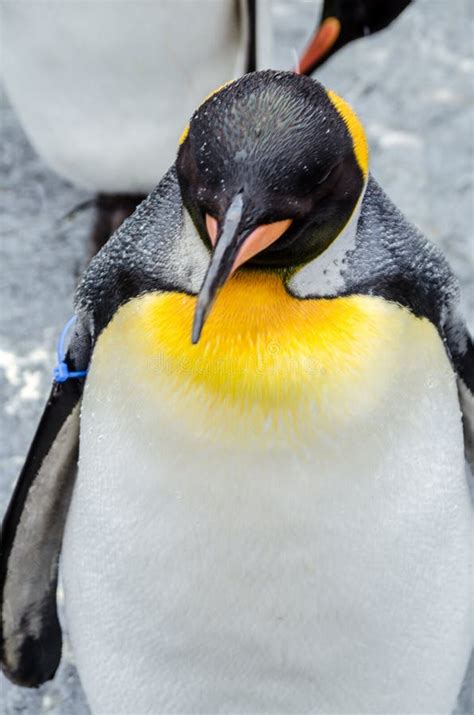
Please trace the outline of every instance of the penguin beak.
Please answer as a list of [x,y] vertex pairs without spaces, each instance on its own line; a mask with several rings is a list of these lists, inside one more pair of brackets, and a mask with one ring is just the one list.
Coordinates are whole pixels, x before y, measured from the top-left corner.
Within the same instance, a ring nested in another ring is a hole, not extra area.
[[206,215],[206,225],[211,242],[214,248],[206,274],[197,299],[192,330],[192,343],[195,344],[199,341],[204,325],[220,289],[239,266],[261,251],[279,238],[291,224],[291,219],[284,220],[251,228],[243,228],[245,221],[244,202],[242,193],[238,193],[233,199],[223,219],[219,224],[212,216]]
[[305,49],[303,54],[299,61],[296,71],[299,74],[310,74],[328,57],[341,33],[341,24],[338,18],[334,17],[328,17],[324,19]]

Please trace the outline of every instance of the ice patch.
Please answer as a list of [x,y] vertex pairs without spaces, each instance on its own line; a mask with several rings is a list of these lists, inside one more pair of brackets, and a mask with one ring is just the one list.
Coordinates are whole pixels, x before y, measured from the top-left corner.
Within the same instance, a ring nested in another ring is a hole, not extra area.
[[380,146],[383,148],[404,147],[408,147],[417,148],[421,147],[423,143],[420,137],[411,133],[399,131],[389,131],[381,136],[379,139]]
[[[13,415],[17,413],[21,406],[26,401],[35,401],[41,399],[41,379],[43,372],[42,368],[51,362],[49,355],[43,348],[36,348],[22,357],[10,351],[0,350],[0,367],[3,371],[7,382],[14,389],[14,393],[5,404],[5,413],[9,415]],[[39,369],[31,369],[37,367]]]

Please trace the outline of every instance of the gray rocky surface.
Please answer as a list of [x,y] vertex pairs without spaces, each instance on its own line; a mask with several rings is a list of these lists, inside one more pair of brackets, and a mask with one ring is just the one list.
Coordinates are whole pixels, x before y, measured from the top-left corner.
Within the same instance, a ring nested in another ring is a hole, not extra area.
[[[444,250],[462,284],[464,309],[472,330],[474,326],[473,237],[473,68],[474,5],[472,0],[417,0],[389,30],[348,46],[319,71],[318,78],[350,101],[359,113],[367,129],[372,152],[372,172],[403,212],[432,240]],[[0,99],[2,149],[0,164],[1,265],[2,269],[0,324],[0,388],[2,400],[0,414],[0,513],[5,507],[41,412],[50,384],[56,337],[71,311],[73,289],[88,259],[87,239],[93,213],[88,208],[66,215],[91,195],[69,184],[49,170],[30,145],[4,93]],[[15,713],[63,715],[85,715],[88,711],[73,664],[73,656],[66,641],[62,665],[55,679],[34,692],[14,687],[2,677],[0,681],[0,711],[10,715]],[[289,67],[293,60],[293,49],[300,49],[316,21],[316,4],[311,0],[273,0],[275,66]],[[457,713],[473,713],[472,681],[474,669],[472,665],[458,704]]]

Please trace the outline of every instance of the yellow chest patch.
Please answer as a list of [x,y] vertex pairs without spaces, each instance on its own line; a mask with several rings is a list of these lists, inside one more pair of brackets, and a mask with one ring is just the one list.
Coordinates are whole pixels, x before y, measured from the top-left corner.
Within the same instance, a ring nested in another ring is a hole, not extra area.
[[405,366],[407,345],[423,350],[436,339],[436,331],[428,321],[417,319],[399,306],[371,296],[355,296],[333,299],[298,300],[288,294],[280,278],[274,274],[248,270],[237,272],[221,291],[205,326],[200,343],[191,345],[191,330],[196,298],[181,293],[152,293],[136,298],[123,306],[101,337],[95,351],[93,363],[118,359],[127,363],[131,376],[164,399],[170,412],[185,420],[196,418],[200,423],[252,418],[252,426],[257,429],[264,424],[294,421],[296,416],[324,415],[325,420],[353,419],[358,414],[363,415],[379,403]]

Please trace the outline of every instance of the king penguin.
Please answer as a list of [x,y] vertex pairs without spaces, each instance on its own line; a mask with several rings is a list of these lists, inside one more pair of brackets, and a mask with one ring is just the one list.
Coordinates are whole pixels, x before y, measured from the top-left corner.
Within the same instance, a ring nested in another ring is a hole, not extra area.
[[320,20],[299,61],[299,71],[304,74],[311,74],[338,51],[351,42],[375,33],[386,28],[411,4],[411,0],[356,0],[324,0]]
[[160,183],[92,261],[76,293],[77,322],[66,357],[68,370],[89,373],[54,385],[5,519],[1,577],[2,664],[8,678],[31,687],[53,677],[62,651],[55,597],[60,550],[68,627],[80,677],[93,713],[451,713],[463,677],[472,644],[472,512],[464,463],[463,426],[467,456],[472,460],[474,346],[458,310],[458,285],[442,255],[399,212],[369,173],[367,143],[362,125],[348,103],[310,78],[287,72],[252,72],[216,91],[195,112],[181,139],[176,161]]
[[[136,0],[126,3],[115,0],[59,3],[55,0],[2,3],[2,77],[13,105],[32,144],[49,167],[74,184],[96,193],[94,201],[96,213],[90,248],[95,252],[155,185],[173,161],[180,128],[200,99],[225,81],[249,71],[272,66],[272,16],[270,0]],[[301,72],[309,72],[355,36],[362,35],[362,27],[370,27],[371,32],[378,30],[387,16],[394,17],[398,12],[392,7],[405,4],[400,0],[392,0],[374,8],[374,0],[359,0],[355,3],[326,1],[322,10],[321,26],[301,59]],[[317,13],[323,0],[312,0]]]

